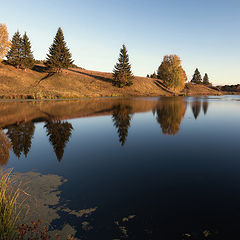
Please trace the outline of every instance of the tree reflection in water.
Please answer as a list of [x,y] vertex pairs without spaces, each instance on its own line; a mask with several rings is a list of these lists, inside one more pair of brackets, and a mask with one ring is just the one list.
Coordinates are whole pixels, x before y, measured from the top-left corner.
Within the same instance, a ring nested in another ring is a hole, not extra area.
[[119,138],[119,143],[120,141],[122,147],[125,143],[128,135],[128,128],[130,127],[130,123],[132,116],[132,107],[128,105],[119,103],[121,104],[113,106],[113,112],[112,117],[114,125],[117,129]]
[[175,98],[170,100],[170,99],[166,101],[162,100],[158,102],[156,109],[157,116],[157,120],[161,127],[162,131],[163,134],[174,135],[176,135],[179,131],[181,122],[185,114],[186,108],[185,100],[177,98]]
[[66,146],[66,145],[69,141],[72,134],[72,132],[73,128],[71,123],[58,121],[55,121],[51,122],[47,122],[44,126],[47,130],[47,136],[49,137],[49,141],[52,145],[55,152],[57,158],[59,162],[61,161],[64,154],[64,150]]
[[199,101],[193,101],[192,104],[192,111],[195,119],[197,119],[200,113],[201,109],[201,102]]
[[207,114],[208,108],[208,101],[203,101],[202,106],[204,114],[205,116]]
[[26,158],[28,154],[31,147],[32,142],[32,138],[34,134],[35,128],[34,123],[32,122],[22,122],[22,123],[14,125],[7,127],[7,135],[10,140],[11,140],[13,151],[18,158],[20,158],[20,157],[23,152]]
[[8,163],[9,157],[10,155],[11,143],[7,136],[6,135],[3,131],[4,130],[0,130],[0,166],[3,165],[7,165]]

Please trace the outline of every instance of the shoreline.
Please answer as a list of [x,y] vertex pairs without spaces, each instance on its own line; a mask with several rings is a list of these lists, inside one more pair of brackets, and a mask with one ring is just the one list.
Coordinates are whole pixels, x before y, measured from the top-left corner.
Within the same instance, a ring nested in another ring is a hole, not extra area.
[[11,66],[0,63],[0,101],[25,101],[74,100],[104,98],[108,98],[153,97],[191,96],[228,95],[238,95],[240,92],[229,92],[223,91],[207,86],[201,84],[197,85],[186,83],[185,88],[181,91],[176,93],[166,87],[162,80],[136,76],[134,77],[132,86],[121,88],[112,85],[112,73],[93,71],[84,69],[72,68],[65,70],[60,74],[55,74],[49,77],[43,65],[35,65],[35,70],[28,69],[25,71],[19,70]]
[[0,102],[32,102],[39,101],[37,102],[54,101],[77,101],[81,100],[100,99],[116,99],[139,98],[143,98],[160,97],[164,97],[168,98],[175,97],[198,97],[215,96],[219,96],[236,95],[240,95],[240,93],[223,93],[221,94],[197,94],[193,95],[193,94],[186,95],[182,94],[174,95],[135,95],[115,96],[94,96],[84,97],[74,98],[76,97],[70,98],[29,98],[31,99],[25,98],[11,98],[9,97],[5,98],[1,98],[0,96]]

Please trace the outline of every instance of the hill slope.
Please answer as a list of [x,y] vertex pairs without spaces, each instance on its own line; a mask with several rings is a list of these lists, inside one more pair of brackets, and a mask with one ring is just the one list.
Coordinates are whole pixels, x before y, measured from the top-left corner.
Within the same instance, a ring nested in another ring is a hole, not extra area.
[[[112,73],[107,73],[94,71],[90,71],[77,68],[72,68],[65,70],[60,74],[49,75],[45,71],[44,65],[35,65],[34,70],[19,70],[11,66],[0,63],[0,98],[24,98],[34,99],[57,98],[73,98],[119,96],[170,96],[174,94],[165,87],[161,80],[154,79],[136,76],[133,80],[133,85],[122,89],[112,85]],[[207,94],[215,94],[218,92],[209,88],[208,89]]]

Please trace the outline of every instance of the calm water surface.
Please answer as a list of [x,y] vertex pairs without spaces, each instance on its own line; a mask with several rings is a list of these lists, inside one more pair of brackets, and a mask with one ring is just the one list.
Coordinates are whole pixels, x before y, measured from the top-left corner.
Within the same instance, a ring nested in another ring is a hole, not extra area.
[[0,118],[1,138],[11,142],[11,147],[1,155],[0,164],[4,167],[13,168],[18,173],[28,174],[34,172],[39,179],[49,176],[61,176],[61,182],[55,189],[51,189],[53,182],[36,180],[42,186],[37,186],[33,189],[39,197],[47,191],[44,185],[49,183],[50,192],[56,192],[57,201],[42,203],[45,207],[35,218],[42,217],[49,221],[51,228],[73,232],[78,239],[203,239],[204,234],[210,239],[233,239],[239,235],[240,199],[240,160],[239,156],[240,138],[240,96],[213,97],[212,97],[105,99],[73,101],[41,102],[0,102]]

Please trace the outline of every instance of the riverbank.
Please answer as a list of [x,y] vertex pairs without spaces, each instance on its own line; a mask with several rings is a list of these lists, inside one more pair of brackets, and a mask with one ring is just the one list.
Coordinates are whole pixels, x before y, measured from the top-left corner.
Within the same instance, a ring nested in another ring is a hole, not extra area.
[[[28,69],[24,70],[17,69],[11,66],[0,63],[0,99],[70,99],[77,98],[100,97],[114,97],[159,96],[171,96],[176,95],[164,86],[163,82],[161,80],[135,76],[133,80],[133,85],[125,88],[119,88],[112,85],[112,73],[109,73],[85,70],[80,68],[72,68],[65,70],[60,74],[48,74],[44,66],[42,65],[35,65],[33,70]],[[221,95],[221,92],[201,85],[197,85],[192,88],[183,90],[179,95]]]

